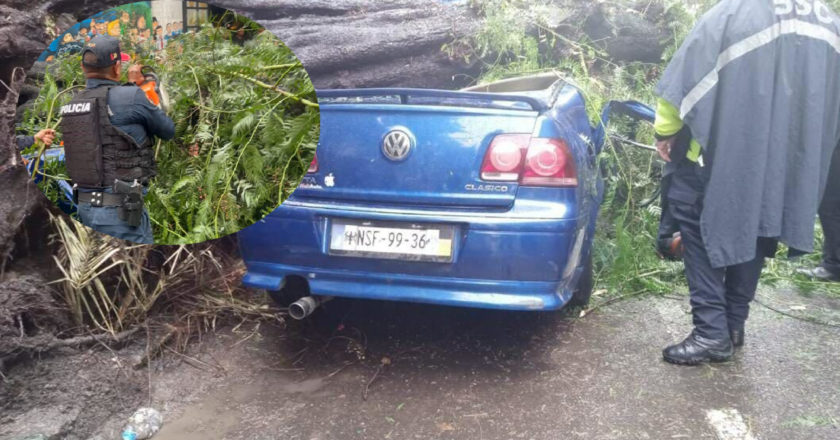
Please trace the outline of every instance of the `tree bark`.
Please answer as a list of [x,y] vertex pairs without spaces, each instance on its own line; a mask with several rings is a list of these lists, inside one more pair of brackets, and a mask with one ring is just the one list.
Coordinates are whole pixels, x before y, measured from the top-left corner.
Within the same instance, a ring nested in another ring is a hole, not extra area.
[[14,124],[16,105],[19,93],[25,79],[25,74],[22,68],[12,70],[9,78],[0,83],[0,180],[3,188],[4,196],[0,198],[0,275],[5,269],[5,265],[14,247],[15,238],[26,220],[36,212],[43,211],[46,199],[40,191],[29,178],[16,150],[16,145],[14,137]]

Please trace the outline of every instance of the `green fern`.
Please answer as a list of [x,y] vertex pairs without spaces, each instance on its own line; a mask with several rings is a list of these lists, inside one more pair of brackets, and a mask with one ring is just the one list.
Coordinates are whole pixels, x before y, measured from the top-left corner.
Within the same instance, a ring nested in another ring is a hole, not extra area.
[[[277,207],[300,181],[313,157],[319,133],[319,118],[314,87],[300,62],[288,48],[268,32],[258,34],[243,46],[232,44],[228,30],[206,26],[197,32],[183,35],[167,47],[163,63],[153,59],[142,60],[157,72],[169,94],[171,105],[170,116],[176,123],[176,136],[173,141],[161,142],[156,147],[158,175],[150,187],[147,204],[153,223],[156,243],[175,244],[198,242],[235,232],[258,220]],[[46,75],[41,93],[20,128],[23,133],[35,133],[47,121],[51,102],[65,88],[84,83],[77,54],[57,60],[50,69],[56,76]],[[47,178],[40,186],[54,202],[58,199],[57,187]],[[46,174],[67,178],[61,164],[49,163]],[[197,143],[200,152],[197,157],[190,156],[188,149]],[[60,97],[60,103],[68,102],[71,97],[69,93]],[[237,18],[256,28],[256,24],[242,17]]]

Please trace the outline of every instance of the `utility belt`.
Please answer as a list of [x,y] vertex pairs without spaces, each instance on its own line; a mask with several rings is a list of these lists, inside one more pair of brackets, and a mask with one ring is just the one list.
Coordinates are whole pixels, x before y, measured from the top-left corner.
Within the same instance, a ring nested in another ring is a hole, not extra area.
[[144,207],[143,192],[143,186],[136,179],[132,183],[115,179],[111,193],[100,190],[89,192],[80,192],[77,185],[73,185],[73,198],[75,203],[88,203],[93,207],[107,207],[112,206],[117,207],[119,219],[126,222],[130,226],[135,227],[140,226]]

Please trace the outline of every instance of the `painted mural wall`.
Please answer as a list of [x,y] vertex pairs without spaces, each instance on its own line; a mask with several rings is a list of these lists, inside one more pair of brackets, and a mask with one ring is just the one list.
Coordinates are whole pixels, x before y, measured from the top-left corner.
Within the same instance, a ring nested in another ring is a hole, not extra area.
[[186,14],[189,21],[188,26],[197,26],[208,20],[208,5],[203,2],[172,0],[155,0],[138,2],[119,6],[99,13],[78,23],[57,37],[41,55],[39,61],[49,61],[67,54],[80,52],[86,42],[96,35],[107,35],[122,38],[123,51],[145,53],[161,51],[170,41],[183,33],[185,28],[184,18]]

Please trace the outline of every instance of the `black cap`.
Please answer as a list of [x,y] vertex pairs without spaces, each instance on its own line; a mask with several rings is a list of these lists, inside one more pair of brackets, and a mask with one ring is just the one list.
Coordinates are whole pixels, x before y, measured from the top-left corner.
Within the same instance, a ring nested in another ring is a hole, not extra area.
[[[119,39],[110,36],[98,35],[91,39],[85,46],[82,52],[82,61],[84,66],[94,68],[102,68],[110,66],[121,61],[121,53],[119,43]],[[96,63],[89,63],[85,62],[85,55],[89,52],[96,54]]]

